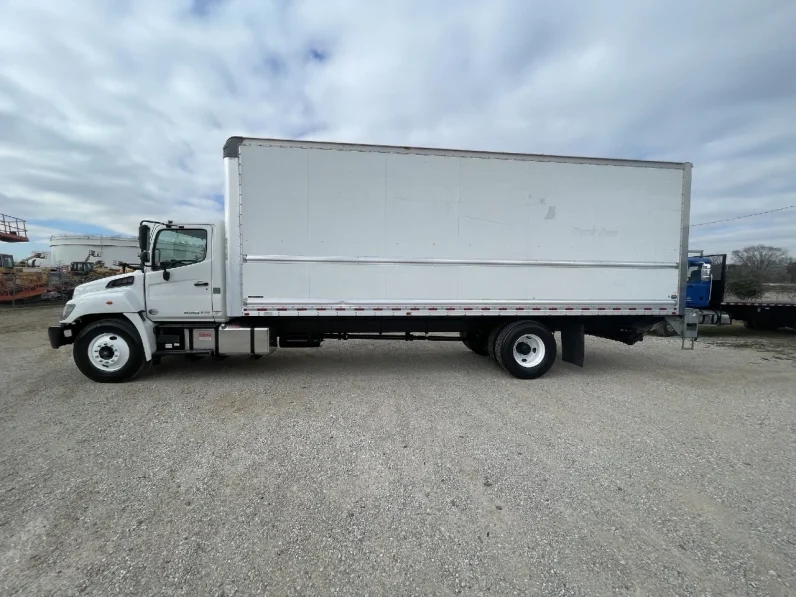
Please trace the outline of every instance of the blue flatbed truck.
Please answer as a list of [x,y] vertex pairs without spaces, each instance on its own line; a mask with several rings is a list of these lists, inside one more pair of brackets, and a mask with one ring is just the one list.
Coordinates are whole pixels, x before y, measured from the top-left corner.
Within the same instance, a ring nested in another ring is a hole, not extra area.
[[796,303],[776,301],[725,301],[727,262],[727,256],[723,254],[693,256],[688,258],[688,273],[686,299],[687,308],[698,310],[700,325],[726,325],[736,321],[743,321],[745,327],[755,330],[776,330],[782,328],[796,328]]

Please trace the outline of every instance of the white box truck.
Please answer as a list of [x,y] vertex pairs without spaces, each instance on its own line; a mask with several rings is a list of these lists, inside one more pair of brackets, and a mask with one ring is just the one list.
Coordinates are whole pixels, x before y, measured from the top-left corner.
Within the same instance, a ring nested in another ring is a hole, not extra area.
[[491,357],[510,374],[525,379],[543,375],[556,360],[557,346],[554,332],[560,332],[563,361],[583,366],[585,334],[635,344],[655,324],[667,318],[685,338],[696,335],[685,308],[691,164],[231,137],[223,148],[226,181],[224,222],[142,222],[139,229],[142,270],[80,285],[65,307],[60,324],[48,330],[53,348],[72,343],[77,368],[94,381],[117,382],[132,379],[149,363],[168,355],[222,358],[229,355],[265,356],[279,347],[319,347],[324,339],[457,340],[479,355]]

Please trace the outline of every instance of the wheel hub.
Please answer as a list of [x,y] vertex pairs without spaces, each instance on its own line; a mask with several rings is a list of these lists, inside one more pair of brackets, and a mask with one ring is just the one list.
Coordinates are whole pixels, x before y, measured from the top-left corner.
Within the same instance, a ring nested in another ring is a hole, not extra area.
[[98,354],[101,359],[105,360],[109,360],[114,356],[115,352],[113,348],[109,346],[102,346],[99,350]]
[[112,333],[104,333],[99,335],[93,340],[89,346],[88,352],[89,360],[94,367],[101,370],[111,372],[118,371],[126,365],[130,357],[130,348],[126,340],[122,336]]
[[531,353],[532,349],[530,345],[524,342],[519,342],[516,349],[519,354],[523,355],[527,355]]
[[515,362],[525,368],[531,368],[535,367],[544,361],[545,355],[545,347],[541,338],[534,334],[525,334],[516,339],[512,351]]

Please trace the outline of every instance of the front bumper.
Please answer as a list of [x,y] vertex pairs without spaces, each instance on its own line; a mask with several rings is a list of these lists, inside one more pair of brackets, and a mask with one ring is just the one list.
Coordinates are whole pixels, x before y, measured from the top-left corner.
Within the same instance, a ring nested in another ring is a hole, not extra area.
[[48,335],[51,347],[54,349],[58,349],[59,347],[73,343],[74,339],[71,328],[68,326],[60,326],[52,326],[48,327]]

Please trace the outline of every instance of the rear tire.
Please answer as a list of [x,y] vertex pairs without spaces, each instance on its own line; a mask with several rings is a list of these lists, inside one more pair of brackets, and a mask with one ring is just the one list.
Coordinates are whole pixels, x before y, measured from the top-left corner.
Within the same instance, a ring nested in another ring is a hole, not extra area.
[[665,337],[669,337],[678,336],[677,332],[671,324],[666,321],[663,321],[656,325],[658,335]]
[[129,322],[116,319],[106,319],[88,325],[78,334],[73,347],[73,357],[77,366],[83,374],[94,381],[102,383],[119,383],[134,379],[142,370],[146,363],[143,347],[136,330]]
[[481,330],[473,332],[461,332],[460,336],[464,345],[474,353],[480,356],[489,356],[488,343],[489,335],[487,331]]
[[545,374],[552,366],[555,361],[557,352],[556,342],[552,331],[542,324],[534,321],[520,321],[505,326],[497,336],[494,349],[495,357],[498,363],[506,371],[515,377],[522,379],[535,379]]
[[491,358],[497,362],[497,358],[494,350],[498,335],[502,330],[506,326],[496,325],[489,334],[487,344],[488,354]]

